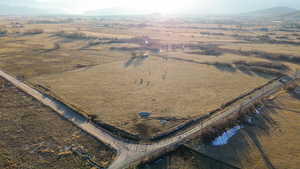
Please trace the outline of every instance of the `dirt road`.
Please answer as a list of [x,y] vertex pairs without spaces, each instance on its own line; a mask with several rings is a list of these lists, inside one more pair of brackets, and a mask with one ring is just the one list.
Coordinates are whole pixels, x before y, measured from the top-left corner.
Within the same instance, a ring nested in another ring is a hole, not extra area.
[[116,138],[109,132],[104,129],[95,126],[94,124],[84,117],[80,115],[74,110],[65,105],[58,101],[38,91],[13,77],[6,73],[0,70],[0,76],[1,76],[9,81],[17,87],[41,102],[47,106],[51,108],[59,114],[80,128],[93,136],[102,142],[108,145],[113,148],[117,151],[118,155],[117,159],[112,163],[109,169],[124,169],[134,164],[138,164],[142,161],[157,157],[167,152],[171,151],[175,149],[180,145],[193,138],[199,135],[203,129],[211,125],[221,119],[223,119],[232,114],[238,112],[243,108],[250,107],[256,101],[262,98],[270,95],[278,91],[288,83],[294,80],[293,79],[283,82],[280,80],[275,81],[255,92],[243,99],[243,101],[213,115],[208,119],[194,126],[188,130],[177,136],[173,136],[155,143],[147,145],[145,144],[132,144],[121,140]]

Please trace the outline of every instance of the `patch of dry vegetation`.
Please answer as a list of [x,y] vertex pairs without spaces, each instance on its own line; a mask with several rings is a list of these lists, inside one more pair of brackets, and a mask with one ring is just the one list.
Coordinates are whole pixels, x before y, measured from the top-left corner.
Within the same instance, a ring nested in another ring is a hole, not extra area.
[[54,112],[37,101],[19,90],[0,77],[0,164],[0,168],[5,169],[34,168],[55,169],[53,168],[67,169],[71,168],[86,169],[93,167],[88,162],[84,156],[79,156],[78,152],[82,152],[91,157],[92,160],[102,167],[107,167],[114,157],[114,152],[106,146],[92,137],[80,130],[69,122],[63,119]]
[[97,37],[88,36],[87,34],[80,32],[69,32],[61,31],[56,33],[53,35],[57,36],[70,39],[79,40],[86,40],[97,39]]
[[[109,128],[119,128],[137,134],[150,137],[156,133],[160,133],[180,125],[187,120],[212,110],[231,99],[264,83],[267,78],[272,78],[288,71],[283,65],[272,64],[275,59],[279,64],[283,63],[288,66],[298,62],[297,50],[293,48],[295,54],[279,53],[287,48],[280,48],[273,53],[258,49],[258,45],[249,52],[241,52],[237,49],[231,50],[223,49],[223,46],[230,45],[246,46],[250,44],[232,36],[258,36],[262,38],[267,32],[254,25],[244,25],[242,29],[238,23],[225,24],[207,23],[198,22],[164,21],[153,20],[145,25],[146,20],[128,18],[122,21],[116,18],[99,20],[89,19],[74,19],[69,22],[61,23],[65,18],[31,18],[20,22],[16,19],[15,23],[22,24],[24,28],[11,28],[10,32],[43,29],[44,33],[24,36],[14,33],[0,40],[0,68],[34,84],[47,89],[68,102],[93,115],[95,120]],[[153,116],[148,119],[142,119],[137,114],[143,111],[151,112]],[[273,35],[268,35],[270,39],[274,36],[290,36],[290,34],[282,34],[277,32]],[[161,120],[160,116],[169,119],[175,118],[183,120]],[[245,63],[237,65],[236,61],[245,61]],[[258,31],[255,35],[249,31]],[[291,49],[291,44],[285,44]]]
[[22,33],[22,35],[26,36],[35,35],[41,34],[45,32],[44,31],[43,29],[32,29],[28,30]]
[[214,146],[210,143],[211,139],[209,139],[207,144],[199,144],[199,142],[192,144],[191,145],[200,152],[218,160],[234,165],[238,167],[248,169],[259,168],[283,168],[296,169],[299,164],[299,149],[298,142],[300,138],[297,133],[300,128],[299,121],[300,99],[293,94],[295,86],[274,95],[269,98],[271,99],[264,102],[264,108],[259,110],[261,114],[259,114],[255,111],[250,111],[244,122],[238,124],[243,126],[239,132],[229,140],[228,144],[218,146]]
[[[31,80],[35,83],[38,83],[48,87],[63,99],[92,114],[97,115],[102,122],[124,129],[135,134],[141,134],[145,137],[152,136],[165,130],[178,125],[180,121],[174,122],[161,123],[160,120],[150,119],[143,119],[138,116],[138,113],[144,111],[151,112],[154,117],[172,117],[188,119],[192,116],[200,115],[214,109],[229,100],[265,82],[265,78],[253,77],[236,72],[231,74],[226,71],[219,71],[219,69],[228,69],[232,68],[230,64],[214,63],[210,66],[202,66],[197,64],[181,62],[176,60],[165,59],[151,56],[137,55],[126,61],[116,62],[110,64],[95,66],[87,70],[76,72],[68,72],[61,74],[38,77]],[[148,131],[142,131],[142,125],[147,126]],[[213,65],[219,68],[214,69]],[[214,93],[217,89],[218,93]],[[242,88],[236,86],[243,86]],[[231,79],[230,81],[225,79]]]
[[204,154],[202,154],[191,149],[185,146],[181,146],[175,151],[155,160],[154,161],[149,163],[143,164],[135,168],[136,169],[238,169],[238,168],[219,160],[210,157]]
[[258,73],[268,75],[272,77],[276,77],[284,75],[289,69],[289,67],[285,65],[280,63],[268,62],[261,62],[263,61],[257,62],[251,62],[241,61],[238,61],[234,62],[234,64],[239,70],[247,74]]
[[0,37],[6,36],[8,33],[8,31],[4,29],[0,29]]

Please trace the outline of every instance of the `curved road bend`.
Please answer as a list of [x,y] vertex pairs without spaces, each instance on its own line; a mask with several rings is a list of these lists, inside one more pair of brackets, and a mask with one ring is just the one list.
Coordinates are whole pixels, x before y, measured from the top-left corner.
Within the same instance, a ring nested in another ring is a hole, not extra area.
[[260,90],[256,91],[251,97],[247,97],[242,104],[232,106],[225,111],[220,112],[214,115],[210,118],[197,125],[183,133],[177,136],[175,136],[162,140],[159,142],[147,145],[145,144],[135,144],[127,143],[112,136],[107,131],[96,126],[91,122],[77,113],[77,112],[63,104],[43,94],[20,81],[6,73],[0,70],[0,76],[6,79],[23,91],[35,98],[41,102],[45,105],[51,108],[59,114],[99,140],[117,150],[117,158],[111,165],[108,169],[125,169],[129,167],[133,164],[136,164],[150,157],[157,157],[163,153],[174,150],[177,147],[184,142],[193,138],[201,133],[202,129],[209,126],[217,121],[226,117],[229,115],[238,111],[243,107],[251,106],[253,102],[259,99],[270,95],[276,92],[285,85],[279,81],[274,82]]

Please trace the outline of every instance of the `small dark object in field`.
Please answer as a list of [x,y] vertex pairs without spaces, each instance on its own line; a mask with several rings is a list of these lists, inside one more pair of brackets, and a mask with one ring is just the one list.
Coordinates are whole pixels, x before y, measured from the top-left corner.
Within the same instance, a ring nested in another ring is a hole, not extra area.
[[262,41],[269,41],[273,39],[269,36],[267,35],[263,35],[261,36],[257,36],[258,39]]
[[138,66],[142,64],[149,56],[148,54],[142,54],[132,53],[132,57],[126,62],[124,66],[127,67],[132,66],[130,65]]
[[7,30],[1,30],[0,28],[0,37],[3,36],[7,35],[8,31],[7,33]]
[[147,112],[140,112],[139,115],[141,118],[145,118],[146,119],[150,117],[151,113]]
[[285,76],[279,79],[279,81],[283,83],[286,83],[292,80],[292,78],[288,76]]
[[200,34],[205,35],[209,35],[220,36],[224,36],[225,34],[224,33],[220,33],[208,32],[200,32]]
[[44,33],[44,30],[40,29],[31,29],[33,30],[29,30],[23,33],[23,35],[35,35]]
[[269,31],[269,28],[259,28],[258,30],[260,31],[267,32]]
[[64,37],[65,38],[79,40],[84,40],[97,39],[97,37],[95,37],[89,36],[84,33],[80,32],[69,32],[62,31],[55,33],[54,36]]
[[202,52],[199,52],[203,55],[214,56],[221,56],[223,53],[220,51],[212,49],[207,49],[209,50],[206,50]]
[[78,65],[74,65],[76,66],[74,67],[79,69],[80,68],[84,68],[90,66],[88,65],[76,64]]
[[300,97],[300,86],[296,87],[294,90],[295,94],[299,95]]
[[275,38],[279,39],[289,39],[289,37],[285,36],[279,36]]
[[230,64],[229,63],[215,62],[216,63],[208,64],[212,66],[213,66],[219,70],[224,71],[231,72],[235,72],[236,70],[236,68]]

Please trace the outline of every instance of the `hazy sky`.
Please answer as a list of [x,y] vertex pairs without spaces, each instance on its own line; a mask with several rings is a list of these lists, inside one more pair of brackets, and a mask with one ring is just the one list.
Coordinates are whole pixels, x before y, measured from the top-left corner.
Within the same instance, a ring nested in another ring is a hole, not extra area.
[[6,3],[15,5],[30,6],[48,8],[56,8],[63,9],[68,12],[73,13],[82,13],[86,11],[91,10],[109,8],[121,8],[132,9],[149,12],[172,13],[180,12],[183,13],[187,12],[194,13],[209,13],[207,14],[236,13],[247,12],[253,10],[273,7],[278,6],[285,6],[293,8],[300,8],[300,0],[0,0],[0,3]]

